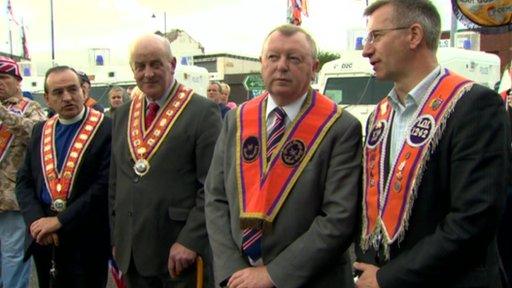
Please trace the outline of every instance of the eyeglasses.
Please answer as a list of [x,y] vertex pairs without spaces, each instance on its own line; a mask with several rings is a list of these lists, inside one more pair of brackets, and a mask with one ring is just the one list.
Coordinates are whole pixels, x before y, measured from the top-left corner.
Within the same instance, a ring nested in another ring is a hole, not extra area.
[[367,37],[363,40],[363,44],[373,44],[379,41],[380,38],[389,32],[399,30],[409,29],[410,26],[402,26],[404,27],[400,27],[381,29],[376,29],[368,32]]

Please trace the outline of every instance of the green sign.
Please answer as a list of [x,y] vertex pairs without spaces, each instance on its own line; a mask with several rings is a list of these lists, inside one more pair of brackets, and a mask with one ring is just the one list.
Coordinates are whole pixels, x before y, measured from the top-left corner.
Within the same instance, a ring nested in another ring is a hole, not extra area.
[[256,96],[261,94],[265,89],[264,84],[262,78],[260,74],[252,74],[254,75],[249,75],[244,78],[243,84],[246,89],[246,90],[250,92],[250,98],[252,98]]

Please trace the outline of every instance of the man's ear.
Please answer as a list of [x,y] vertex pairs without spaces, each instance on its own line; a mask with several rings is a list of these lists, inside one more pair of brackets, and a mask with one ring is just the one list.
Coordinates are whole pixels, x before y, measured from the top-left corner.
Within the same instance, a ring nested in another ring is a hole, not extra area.
[[410,31],[410,41],[409,39],[411,49],[416,49],[425,39],[425,33],[421,25],[417,23],[416,23],[412,25],[411,24]]

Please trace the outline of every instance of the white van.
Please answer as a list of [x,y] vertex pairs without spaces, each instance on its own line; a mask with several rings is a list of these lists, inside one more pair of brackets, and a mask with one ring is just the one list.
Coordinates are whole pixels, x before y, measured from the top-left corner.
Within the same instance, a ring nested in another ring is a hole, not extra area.
[[[376,104],[389,93],[393,86],[393,82],[377,80],[373,75],[373,69],[368,60],[362,56],[362,51],[347,51],[340,54],[342,58],[325,63],[319,74],[318,82],[319,92],[329,97],[338,103],[342,105],[361,122],[364,126],[369,115],[373,111]],[[454,48],[439,48],[437,54],[438,60],[441,66],[449,69],[478,83],[493,89],[500,79],[500,60],[497,55],[483,52]]]

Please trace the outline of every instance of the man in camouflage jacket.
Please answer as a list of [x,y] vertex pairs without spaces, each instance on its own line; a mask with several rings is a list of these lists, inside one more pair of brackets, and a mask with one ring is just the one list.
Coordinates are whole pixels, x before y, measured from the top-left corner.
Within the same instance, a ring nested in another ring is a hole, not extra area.
[[17,63],[8,57],[0,57],[0,249],[0,262],[1,272],[0,287],[11,287],[15,288],[22,287],[28,287],[28,281],[30,269],[29,261],[23,263],[24,242],[26,227],[19,211],[19,206],[16,199],[15,190],[16,173],[23,161],[27,144],[30,138],[33,125],[37,122],[45,119],[41,106],[36,102],[22,97],[20,83],[22,79]]

